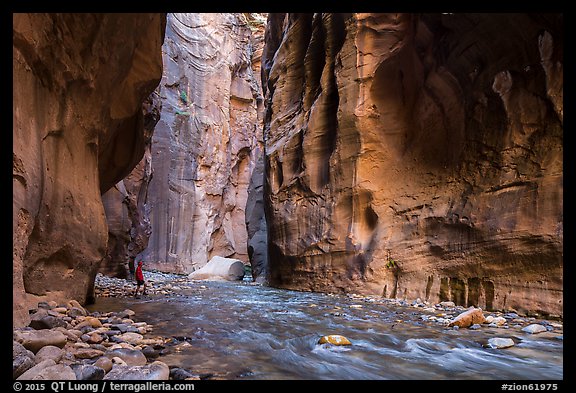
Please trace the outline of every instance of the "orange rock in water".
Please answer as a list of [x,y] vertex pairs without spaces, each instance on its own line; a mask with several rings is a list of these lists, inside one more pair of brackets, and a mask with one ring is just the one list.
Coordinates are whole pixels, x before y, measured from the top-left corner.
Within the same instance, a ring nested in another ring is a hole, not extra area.
[[334,345],[352,345],[352,344],[346,337],[339,335],[328,335],[320,338],[318,342],[319,344],[323,344],[328,343]]
[[483,314],[482,309],[478,308],[471,307],[471,308],[464,312],[460,314],[450,322],[449,327],[456,326],[463,328],[469,327],[474,324],[483,324],[486,320]]

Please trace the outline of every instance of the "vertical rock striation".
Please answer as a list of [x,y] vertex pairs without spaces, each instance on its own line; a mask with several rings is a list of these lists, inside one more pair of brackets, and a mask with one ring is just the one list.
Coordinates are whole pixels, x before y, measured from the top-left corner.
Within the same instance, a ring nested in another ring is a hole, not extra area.
[[159,122],[162,105],[159,93],[155,92],[146,99],[143,106],[145,146],[144,156],[128,176],[116,184],[102,196],[108,227],[108,244],[106,256],[100,265],[99,271],[113,277],[124,278],[128,277],[129,271],[135,269],[134,260],[139,253],[146,249],[151,232],[147,203],[148,193],[148,187],[153,175],[151,161],[151,141],[155,125]]
[[93,294],[94,277],[107,248],[107,228],[101,195],[129,173],[141,159],[145,149],[142,103],[159,83],[162,72],[161,48],[165,26],[165,16],[161,14],[14,14],[13,19],[13,319],[15,327],[28,323],[28,306],[41,299],[63,300],[73,298],[85,303]]
[[267,213],[270,281],[272,285],[303,290],[360,292],[412,299],[419,297],[431,301],[454,300],[457,304],[562,315],[563,275],[563,146],[563,57],[562,14],[270,14],[262,63],[265,98],[266,191],[264,201]]
[[141,255],[148,267],[171,272],[188,273],[206,264],[212,256],[237,258],[248,264],[247,233],[245,221],[245,211],[251,174],[262,151],[261,126],[258,122],[258,104],[262,99],[252,65],[251,26],[255,24],[242,14],[176,14],[168,14],[165,44],[163,50],[165,69],[159,92],[163,101],[161,117],[156,127],[152,140],[152,169],[154,174],[148,189],[151,234],[148,245]]

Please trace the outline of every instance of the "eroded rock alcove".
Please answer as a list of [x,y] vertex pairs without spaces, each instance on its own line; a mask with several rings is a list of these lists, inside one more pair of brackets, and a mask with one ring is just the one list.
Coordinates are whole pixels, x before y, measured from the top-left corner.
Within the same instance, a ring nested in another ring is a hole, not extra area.
[[458,304],[562,314],[563,257],[562,200],[563,180],[562,15],[502,14],[275,14],[270,16],[262,62],[267,109],[265,126],[267,173],[265,203],[268,214],[271,285],[303,290],[358,292],[432,301],[453,300]]

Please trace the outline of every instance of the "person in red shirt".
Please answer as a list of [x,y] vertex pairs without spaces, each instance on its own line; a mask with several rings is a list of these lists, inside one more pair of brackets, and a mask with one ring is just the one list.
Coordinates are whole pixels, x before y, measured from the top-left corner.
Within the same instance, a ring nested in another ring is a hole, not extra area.
[[143,286],[143,295],[146,295],[146,282],[145,282],[142,270],[142,266],[143,262],[140,260],[136,269],[135,276],[137,284],[137,287],[133,297],[137,297],[138,293],[139,290],[141,285]]

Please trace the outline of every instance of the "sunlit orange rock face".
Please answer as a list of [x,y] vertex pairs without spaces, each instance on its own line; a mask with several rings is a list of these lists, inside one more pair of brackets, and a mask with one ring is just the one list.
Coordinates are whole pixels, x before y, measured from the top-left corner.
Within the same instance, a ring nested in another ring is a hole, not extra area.
[[130,173],[143,157],[145,147],[143,102],[157,86],[162,76],[161,48],[165,29],[165,15],[161,14],[13,14],[13,324],[20,326],[28,322],[28,307],[41,299],[75,299],[85,303],[93,294],[94,277],[107,249],[107,228],[101,195]]
[[563,271],[563,18],[554,14],[270,14],[262,60],[265,97],[266,188],[265,205],[267,210],[270,282],[276,286],[301,290],[354,292],[434,302],[448,300],[485,309],[514,309],[520,312],[563,315]]
[[[160,119],[155,128],[151,144],[151,167],[153,174],[148,187],[147,198],[150,226],[150,235],[147,246],[140,255],[146,267],[175,273],[189,273],[204,266],[212,257],[217,256],[239,259],[248,265],[250,250],[249,240],[258,230],[259,216],[253,213],[257,197],[257,188],[251,178],[257,163],[262,160],[262,95],[259,85],[259,52],[263,45],[261,34],[266,22],[250,20],[250,15],[234,13],[176,13],[168,15],[165,42],[163,48],[164,74],[158,90],[162,105]],[[251,229],[247,231],[246,216],[253,217]],[[248,207],[249,193],[251,202]]]

